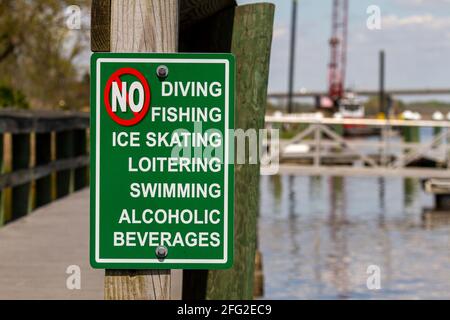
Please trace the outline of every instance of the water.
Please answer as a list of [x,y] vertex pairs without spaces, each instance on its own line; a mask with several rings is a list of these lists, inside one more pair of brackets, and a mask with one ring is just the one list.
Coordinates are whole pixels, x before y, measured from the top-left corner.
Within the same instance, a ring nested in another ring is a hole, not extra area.
[[[263,256],[265,283],[265,298],[274,299],[450,299],[450,253],[449,246],[450,222],[428,223],[422,219],[423,210],[434,207],[433,197],[423,192],[419,180],[395,178],[335,177],[281,176],[261,176],[261,192],[259,230],[259,243]],[[368,276],[367,269],[370,264],[379,266],[381,273],[381,290],[368,290],[366,283]]]

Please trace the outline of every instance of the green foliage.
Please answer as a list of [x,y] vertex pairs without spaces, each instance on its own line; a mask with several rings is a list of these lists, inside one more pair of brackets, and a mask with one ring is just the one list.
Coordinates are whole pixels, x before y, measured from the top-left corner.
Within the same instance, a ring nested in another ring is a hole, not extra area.
[[[450,113],[450,101],[444,101],[431,100],[425,101],[414,101],[406,102],[395,97],[392,103],[392,112],[394,115],[398,115],[407,110],[418,112],[426,118],[438,110],[444,114]],[[373,96],[363,102],[365,109],[366,116],[371,117],[376,117],[379,113],[379,96]],[[267,110],[270,114],[276,111],[286,112],[286,102],[275,101],[275,103],[269,101],[267,104]],[[307,113],[316,111],[312,104],[300,103],[296,102],[294,105],[294,112]],[[282,133],[282,138],[289,138],[291,130],[286,129]],[[389,102],[386,96],[386,104]]]
[[9,107],[13,108],[28,109],[29,105],[24,94],[19,90],[15,90],[9,87],[0,85],[0,107],[3,108]]
[[[379,96],[369,98],[365,103],[364,101],[365,112],[367,116],[373,116],[377,115],[380,111],[379,100]],[[407,109],[409,107],[401,100],[394,99],[394,100],[390,102],[392,103],[391,108],[392,108],[391,112],[394,114],[398,114]],[[388,105],[389,102],[387,96],[386,98],[385,105]]]
[[430,101],[418,101],[410,102],[407,107],[411,109],[412,110],[426,110],[430,112],[438,111],[445,112],[449,112],[450,110],[450,103],[441,101],[432,100]]
[[0,83],[11,89],[15,104],[28,101],[32,108],[57,108],[61,105],[69,106],[68,109],[76,109],[88,105],[88,90],[82,98],[78,95],[80,84],[82,80],[75,63],[76,59],[88,45],[87,30],[70,30],[66,25],[66,18],[65,11],[69,5],[78,5],[82,8],[86,7],[89,1],[85,0],[78,1],[74,0],[0,0]]
[[[293,112],[297,113],[306,112],[314,112],[316,111],[314,105],[312,104],[297,102],[293,101]],[[270,113],[275,111],[279,111],[286,112],[287,106],[287,101],[275,102],[276,103],[269,101],[268,100],[266,110]]]
[[[394,97],[394,101],[392,103],[393,113],[398,115],[399,114],[406,110],[409,110],[415,112],[419,112],[422,116],[426,116],[430,115],[436,111],[439,111],[445,114],[450,112],[450,103],[448,102],[432,100],[426,101],[414,101],[406,102],[401,100]],[[376,115],[379,111],[379,97],[372,97],[364,103],[366,115],[371,116]]]

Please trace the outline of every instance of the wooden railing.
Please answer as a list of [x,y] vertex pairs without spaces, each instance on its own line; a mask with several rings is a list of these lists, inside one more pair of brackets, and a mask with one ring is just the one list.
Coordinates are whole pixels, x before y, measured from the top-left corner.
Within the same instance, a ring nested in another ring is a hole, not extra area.
[[0,226],[25,215],[34,209],[82,188],[88,185],[89,178],[88,174],[89,158],[88,153],[89,117],[87,113],[60,112],[50,111],[30,111],[0,110],[0,166],[2,170],[0,176]]

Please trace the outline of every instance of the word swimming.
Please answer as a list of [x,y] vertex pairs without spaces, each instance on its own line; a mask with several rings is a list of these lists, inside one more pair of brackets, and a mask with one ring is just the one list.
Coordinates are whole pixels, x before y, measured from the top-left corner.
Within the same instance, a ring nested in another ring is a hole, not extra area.
[[191,81],[184,83],[180,81],[174,82],[162,82],[162,96],[165,97],[171,96],[194,97],[206,97],[210,96],[215,97],[220,97],[222,94],[222,86],[220,82],[210,82],[212,83],[204,82],[199,82]]
[[205,199],[209,197],[212,198],[219,198],[221,195],[221,186],[217,183],[209,184],[203,183],[152,183],[150,182],[142,183],[133,182],[130,186],[130,196],[133,198],[137,198],[141,197],[148,198],[200,198]]

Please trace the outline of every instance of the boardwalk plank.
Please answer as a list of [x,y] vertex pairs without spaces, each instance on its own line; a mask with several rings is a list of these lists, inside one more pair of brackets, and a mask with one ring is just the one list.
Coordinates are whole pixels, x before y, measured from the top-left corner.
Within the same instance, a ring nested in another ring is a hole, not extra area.
[[[37,210],[26,217],[0,228],[0,291],[0,299],[103,299],[103,270],[94,270],[89,266],[89,190],[85,189]],[[81,290],[68,290],[66,286],[67,277],[66,270],[69,265],[78,265],[81,270]]]

